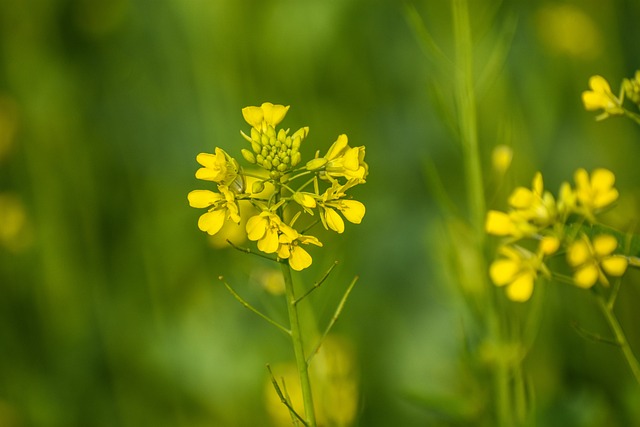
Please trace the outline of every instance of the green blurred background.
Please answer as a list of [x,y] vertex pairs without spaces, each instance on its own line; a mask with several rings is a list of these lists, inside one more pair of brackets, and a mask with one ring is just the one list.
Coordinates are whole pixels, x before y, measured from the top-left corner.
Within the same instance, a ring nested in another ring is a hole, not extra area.
[[[311,284],[337,259],[342,262],[315,298],[317,319],[326,322],[346,285],[355,274],[361,277],[335,330],[353,346],[359,384],[357,426],[476,425],[492,408],[480,374],[464,356],[465,340],[474,334],[473,320],[457,286],[451,254],[458,251],[449,230],[463,230],[466,213],[461,149],[450,125],[451,81],[422,50],[402,2],[393,0],[263,1],[207,0],[0,0],[0,426],[270,426],[265,400],[266,364],[291,360],[285,337],[236,303],[216,278],[222,274],[244,296],[279,317],[284,311],[280,301],[261,290],[258,277],[272,266],[227,248],[218,247],[196,228],[198,212],[188,206],[186,194],[204,185],[194,179],[196,154],[220,146],[234,156],[246,145],[238,131],[247,129],[240,108],[268,101],[292,106],[283,125],[294,129],[307,125],[312,129],[302,150],[305,157],[325,148],[344,132],[353,146],[366,145],[370,174],[366,185],[354,189],[354,196],[365,203],[368,211],[361,226],[349,224],[343,236],[323,234],[324,249],[313,249],[314,265],[295,279]],[[541,170],[552,192],[579,167],[613,169],[622,197],[607,223],[628,231],[637,221],[640,193],[638,182],[639,128],[628,121],[611,119],[599,124],[581,105],[580,96],[592,74],[605,75],[617,92],[619,82],[640,67],[640,3],[634,0],[553,2],[471,1],[476,69],[484,88],[479,97],[479,125],[490,207],[501,208],[512,185],[528,185],[535,171]],[[524,364],[535,398],[533,426],[640,426],[640,392],[617,348],[583,339],[570,325],[574,322],[606,337],[609,333],[588,293],[556,284],[546,286],[541,330]],[[415,9],[447,57],[453,58],[450,2],[415,1]],[[632,347],[640,353],[640,278],[633,272],[625,280],[617,310]],[[514,162],[497,200],[489,162],[491,149],[499,143],[514,147]],[[459,213],[443,210],[427,180],[427,170],[436,171]]]

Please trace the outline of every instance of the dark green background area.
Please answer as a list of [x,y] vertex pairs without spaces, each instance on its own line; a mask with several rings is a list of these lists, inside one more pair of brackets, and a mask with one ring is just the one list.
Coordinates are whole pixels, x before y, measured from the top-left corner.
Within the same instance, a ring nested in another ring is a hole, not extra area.
[[[461,149],[450,123],[452,103],[451,78],[424,52],[406,17],[405,3],[396,0],[262,1],[208,0],[0,0],[0,126],[16,128],[9,150],[0,150],[0,192],[19,199],[27,218],[16,245],[0,244],[0,426],[269,426],[264,405],[265,363],[290,360],[288,344],[280,333],[241,307],[216,279],[221,275],[260,307],[272,307],[276,317],[284,312],[277,298],[261,292],[251,273],[269,265],[231,249],[214,249],[197,226],[198,211],[187,206],[187,192],[207,185],[195,179],[195,155],[221,147],[236,157],[246,145],[238,131],[249,131],[240,109],[267,101],[291,106],[283,127],[311,127],[302,149],[304,159],[325,151],[340,133],[346,133],[352,146],[365,145],[370,174],[365,185],[353,189],[353,196],[367,205],[362,225],[347,224],[343,235],[320,232],[324,247],[310,249],[315,263],[294,279],[311,284],[336,260],[341,261],[329,280],[313,298],[319,320],[327,322],[342,291],[355,275],[361,276],[335,330],[355,345],[361,386],[358,426],[470,425],[464,411],[480,406],[478,425],[492,416],[482,378],[464,353],[465,342],[478,335],[459,290],[450,256],[456,245],[447,231],[467,221]],[[621,199],[605,220],[624,231],[633,231],[640,206],[638,171],[640,128],[620,118],[596,123],[594,113],[584,111],[580,98],[591,74],[602,74],[617,92],[620,81],[640,68],[640,7],[636,1],[518,2],[471,1],[476,71],[491,70],[478,100],[480,149],[483,157],[489,207],[503,209],[510,188],[528,184],[539,169],[552,193],[579,168],[607,167],[615,172]],[[545,282],[542,326],[524,366],[535,392],[534,426],[627,426],[640,424],[640,391],[617,348],[583,339],[570,325],[574,322],[605,337],[610,334],[588,292]],[[640,282],[636,271],[624,279],[617,310],[633,350],[640,354]],[[549,13],[568,3],[592,25],[591,44],[575,52],[562,48],[568,36],[548,21]],[[449,2],[411,2],[446,56],[454,58]],[[496,144],[512,145],[515,159],[507,177],[496,183],[489,156]],[[429,182],[427,170],[435,170],[455,210],[444,209]],[[492,54],[505,42],[502,61],[490,69]],[[527,308],[509,307],[517,317]]]

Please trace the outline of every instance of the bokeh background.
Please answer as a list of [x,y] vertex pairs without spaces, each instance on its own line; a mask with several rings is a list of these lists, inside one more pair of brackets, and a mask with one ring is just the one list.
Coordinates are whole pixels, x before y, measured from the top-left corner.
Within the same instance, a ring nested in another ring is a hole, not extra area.
[[[171,0],[0,0],[0,426],[280,426],[270,417],[266,363],[285,364],[292,359],[285,337],[240,306],[217,279],[221,275],[248,299],[277,318],[285,313],[281,300],[263,289],[273,266],[214,242],[196,228],[198,212],[188,206],[186,194],[204,184],[195,180],[196,154],[219,146],[235,156],[245,144],[238,131],[247,129],[240,108],[268,101],[292,106],[283,125],[312,129],[302,150],[305,157],[325,148],[344,132],[352,145],[366,145],[370,174],[366,185],[354,189],[354,196],[368,206],[360,226],[348,224],[344,235],[321,234],[324,248],[313,249],[314,265],[295,279],[310,284],[336,260],[341,262],[313,299],[317,321],[327,322],[342,292],[356,274],[360,278],[335,329],[349,362],[346,375],[358,384],[356,426],[486,425],[492,409],[483,379],[465,354],[465,343],[475,327],[454,273],[466,265],[451,263],[451,252],[460,252],[450,230],[464,230],[467,219],[461,149],[451,125],[451,81],[425,52],[409,16],[419,16],[447,58],[454,58],[450,2],[378,0],[291,1]],[[640,129],[628,120],[612,119],[599,123],[581,105],[580,96],[592,74],[605,75],[617,92],[620,81],[640,68],[640,3],[633,0],[588,1],[471,1],[475,62],[479,83],[479,132],[489,206],[499,208],[512,185],[528,185],[535,171],[541,170],[552,192],[578,168],[608,167],[615,172],[622,199],[606,220],[625,231],[634,230],[640,201],[638,170]],[[608,337],[608,330],[589,294],[563,285],[545,284],[541,328],[524,364],[535,405],[532,426],[640,426],[640,392],[617,348],[579,336],[572,323]],[[633,271],[625,280],[616,309],[633,348],[640,353],[640,280]],[[497,143],[512,146],[515,155],[508,175],[496,183],[489,157]],[[434,190],[434,172],[455,208],[447,210]]]

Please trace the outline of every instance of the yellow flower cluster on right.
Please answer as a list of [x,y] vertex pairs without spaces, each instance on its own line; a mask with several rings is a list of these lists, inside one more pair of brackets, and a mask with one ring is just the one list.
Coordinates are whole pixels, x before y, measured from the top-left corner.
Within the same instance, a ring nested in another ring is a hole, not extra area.
[[610,84],[604,77],[597,75],[590,77],[588,85],[590,90],[582,92],[582,99],[585,109],[589,111],[595,111],[602,110],[602,113],[597,116],[595,120],[603,120],[611,116],[625,116],[640,124],[640,116],[637,112],[633,112],[624,107],[625,96],[638,107],[640,107],[640,69],[632,79],[626,78],[623,79],[620,87],[620,91],[617,96],[612,92]]
[[591,239],[582,231],[577,238],[566,230],[570,222],[595,224],[598,213],[609,207],[617,200],[619,193],[614,187],[615,177],[610,170],[599,168],[589,173],[583,169],[578,169],[574,175],[575,187],[567,182],[561,184],[558,199],[545,189],[541,172],[535,174],[531,188],[517,187],[508,198],[508,212],[490,210],[487,214],[485,226],[486,233],[503,238],[498,250],[499,257],[490,265],[489,276],[496,286],[506,286],[507,297],[515,301],[526,301],[532,296],[535,281],[540,274],[550,279],[551,273],[546,264],[547,259],[556,255],[561,247],[566,247],[567,262],[574,270],[573,283],[579,287],[589,288],[597,282],[608,285],[607,275],[620,276],[625,272],[628,262],[626,257],[614,253],[618,246],[617,238],[608,234],[600,234]]

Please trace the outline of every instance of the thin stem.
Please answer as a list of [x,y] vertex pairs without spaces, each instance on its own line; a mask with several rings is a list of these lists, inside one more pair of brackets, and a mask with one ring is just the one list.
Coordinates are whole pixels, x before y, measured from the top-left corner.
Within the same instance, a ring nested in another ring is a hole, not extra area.
[[624,110],[625,116],[629,118],[635,122],[635,123],[640,125],[640,115],[634,113],[625,109]]
[[228,239],[227,238],[227,243],[235,249],[239,251],[247,254],[251,254],[257,256],[270,260],[270,261],[279,262],[277,259],[261,253],[259,252],[255,252],[248,248],[243,248],[236,245]]
[[266,364],[267,368],[270,374],[272,384],[274,388],[282,403],[288,408],[291,415],[293,423],[297,426],[297,420],[301,421],[305,426],[308,426],[307,422],[297,413],[290,402],[290,399],[286,390],[286,385],[283,378],[283,386],[285,390],[284,394],[280,387],[273,373],[269,364]]
[[318,343],[310,355],[306,362],[308,365],[312,359],[319,350],[324,340],[331,330],[337,321],[352,290],[358,279],[357,275],[352,281],[345,292],[332,317],[330,321],[322,335]]
[[328,270],[318,282],[314,283],[314,285],[301,296],[295,300],[294,304],[296,304],[296,305],[320,286],[321,286],[323,282],[327,279],[329,275],[336,266],[338,263],[338,261],[335,261]]
[[281,268],[285,283],[285,290],[287,301],[287,305],[290,323],[291,337],[298,371],[305,410],[306,424],[311,427],[316,427],[315,411],[308,370],[308,364],[306,360],[298,314],[295,294],[290,267],[288,263],[282,263]]
[[226,282],[222,276],[218,277],[224,284],[227,289],[243,306],[259,316],[269,323],[276,327],[286,334],[291,336],[291,331],[278,323],[266,315],[262,313],[246,301]]
[[640,365],[628,343],[626,337],[612,308],[608,306],[607,302],[602,296],[598,295],[597,298],[599,305],[610,327],[613,332],[627,362],[638,384],[640,384]]
[[[483,179],[478,139],[476,99],[473,70],[473,55],[474,47],[472,42],[468,0],[454,0],[452,4],[455,56],[454,89],[460,139],[463,153],[464,170],[470,223],[473,231],[473,246],[481,265],[486,265],[484,258],[484,220],[486,209]],[[513,425],[513,408],[510,397],[509,375],[510,371],[509,361],[501,354],[495,361],[493,368],[493,376],[495,391],[495,401],[498,426],[504,427]],[[491,340],[500,347],[506,338],[502,319],[502,313],[498,306],[495,293],[489,295],[486,302],[488,306],[484,312]],[[485,275],[479,274],[478,279],[486,289],[488,285]]]

